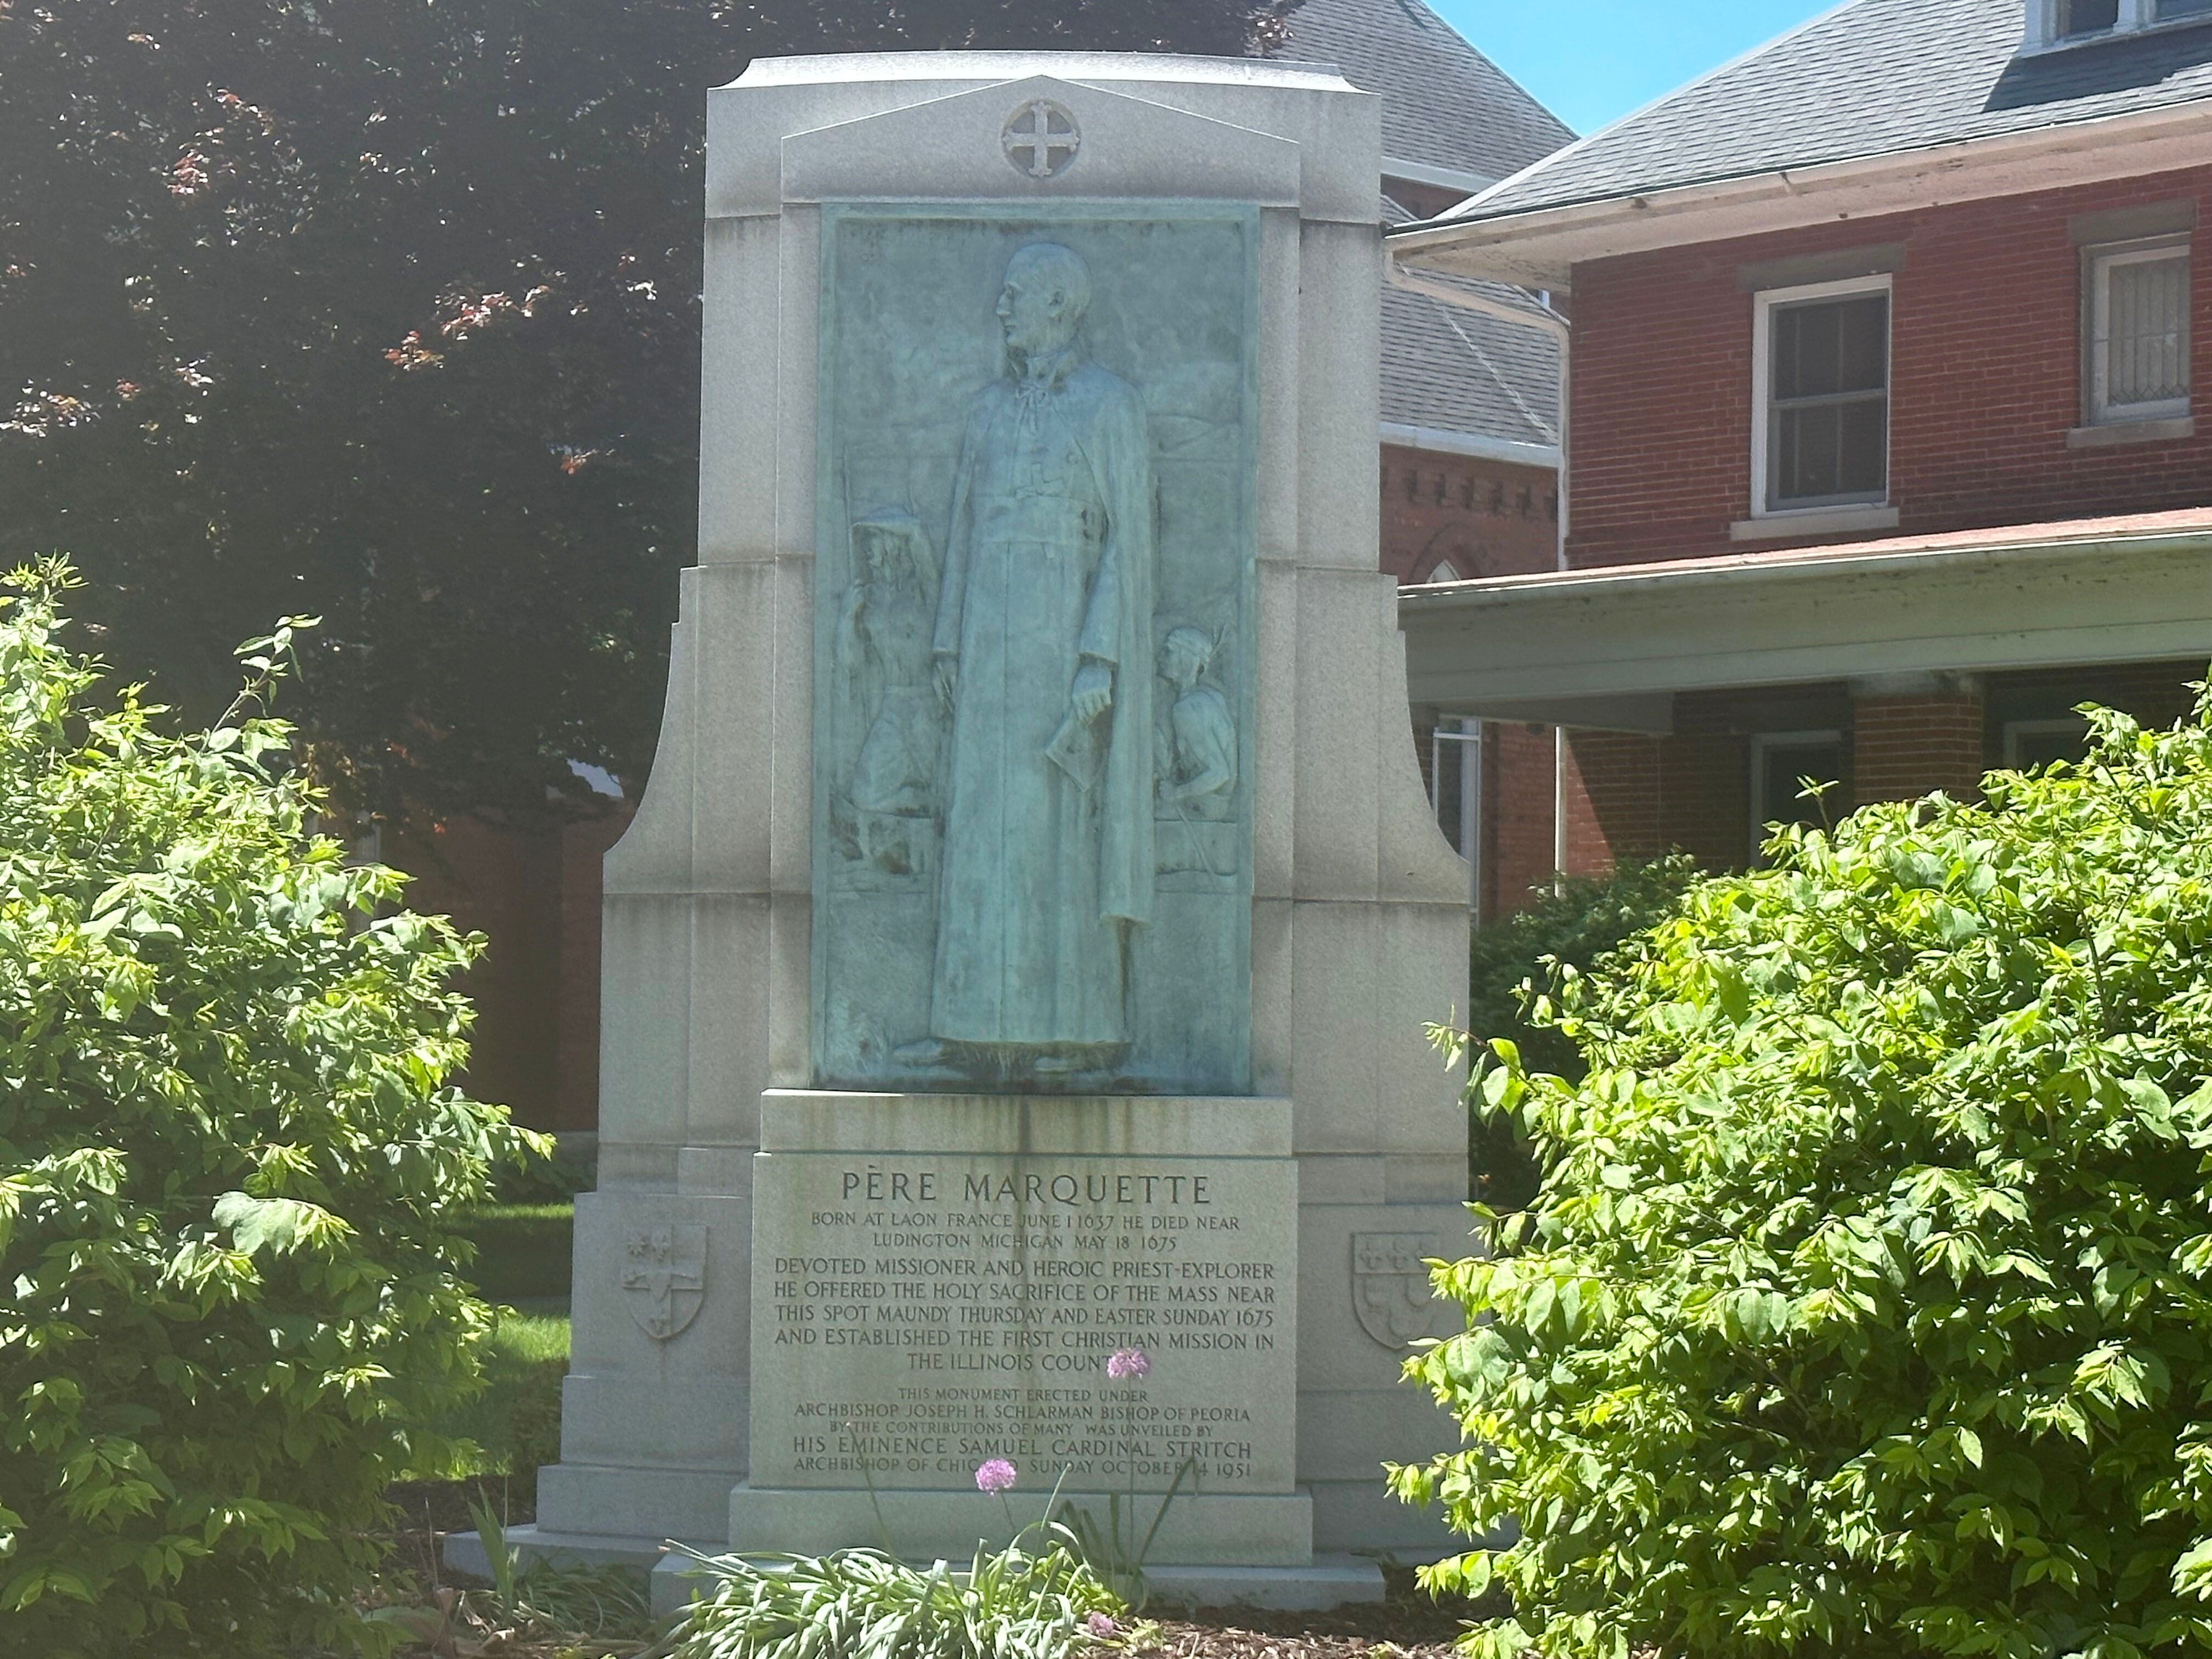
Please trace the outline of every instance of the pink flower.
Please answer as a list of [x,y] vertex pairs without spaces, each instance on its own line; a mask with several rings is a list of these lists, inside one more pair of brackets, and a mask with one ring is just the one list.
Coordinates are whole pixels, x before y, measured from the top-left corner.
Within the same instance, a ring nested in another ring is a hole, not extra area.
[[1108,1376],[1115,1380],[1141,1379],[1148,1376],[1152,1367],[1149,1357],[1140,1346],[1116,1349],[1107,1362]]
[[975,1472],[975,1480],[977,1489],[988,1493],[1002,1493],[1015,1486],[1018,1475],[1014,1463],[1002,1458],[993,1458],[982,1463]]
[[1110,1638],[1117,1633],[1118,1626],[1115,1619],[1102,1612],[1093,1612],[1088,1615],[1086,1622],[1089,1632],[1092,1636],[1102,1639]]

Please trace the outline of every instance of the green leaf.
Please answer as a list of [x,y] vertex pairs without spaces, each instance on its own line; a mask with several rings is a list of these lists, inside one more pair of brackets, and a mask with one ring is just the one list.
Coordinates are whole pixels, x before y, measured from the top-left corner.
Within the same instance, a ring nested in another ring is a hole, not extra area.
[[306,1245],[348,1231],[345,1223],[319,1206],[293,1199],[258,1197],[234,1190],[216,1199],[213,1214],[217,1224],[231,1230],[236,1249],[250,1255],[265,1251],[280,1255],[291,1254]]

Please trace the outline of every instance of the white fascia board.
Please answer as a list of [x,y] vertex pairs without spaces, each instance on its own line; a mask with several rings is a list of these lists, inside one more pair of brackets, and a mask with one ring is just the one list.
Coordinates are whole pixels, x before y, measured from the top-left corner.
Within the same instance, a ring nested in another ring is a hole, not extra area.
[[1433,453],[1536,467],[1556,472],[1561,462],[1559,447],[1385,421],[1380,425],[1381,441],[1385,444]]
[[1433,187],[1459,191],[1471,198],[1500,181],[1495,177],[1385,155],[1381,163],[1381,176],[1385,179],[1396,179]]
[[1923,672],[1984,672],[2075,664],[2212,656],[2212,527],[1858,551],[1844,548],[1499,578],[1402,590],[1400,602],[1412,701],[1449,713],[1482,714],[1540,704],[1597,707],[1620,699]]
[[1539,289],[1566,290],[1574,264],[1626,254],[2192,167],[2212,162],[2212,100],[2009,134],[1477,219],[1439,221],[1388,235],[1391,257],[1404,264]]
[[729,86],[751,88],[902,82],[971,82],[985,86],[1047,74],[1065,79],[1102,82],[1154,81],[1357,92],[1335,65],[1277,59],[1092,52],[982,51],[857,52],[755,58]]

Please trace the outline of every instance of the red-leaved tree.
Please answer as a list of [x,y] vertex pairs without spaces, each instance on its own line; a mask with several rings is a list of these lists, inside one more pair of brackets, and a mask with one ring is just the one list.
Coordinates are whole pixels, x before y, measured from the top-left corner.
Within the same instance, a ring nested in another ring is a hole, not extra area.
[[325,775],[359,805],[537,814],[584,760],[636,781],[650,763],[676,581],[694,542],[701,178],[705,94],[759,54],[949,47],[1070,47],[1241,54],[1268,48],[1296,0],[0,0],[0,556],[66,551],[90,581],[78,607],[110,663],[198,713],[230,696],[230,644],[282,615],[320,614],[290,701]]

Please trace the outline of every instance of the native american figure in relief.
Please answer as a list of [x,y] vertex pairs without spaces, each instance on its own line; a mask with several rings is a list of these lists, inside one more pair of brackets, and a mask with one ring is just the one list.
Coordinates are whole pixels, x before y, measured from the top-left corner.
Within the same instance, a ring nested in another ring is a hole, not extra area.
[[931,646],[939,583],[936,556],[925,528],[911,513],[884,510],[859,520],[851,529],[853,577],[837,630],[839,659],[854,728],[862,732],[846,791],[847,812],[836,814],[832,823],[848,854],[892,876],[926,874],[935,866],[937,781],[943,735],[943,713],[933,680]]
[[1159,726],[1156,744],[1157,790],[1161,818],[1219,822],[1233,816],[1237,772],[1236,726],[1224,694],[1202,680],[1215,651],[1212,638],[1199,628],[1182,626],[1170,629],[1158,652],[1158,672],[1176,694]]
[[1085,263],[1068,248],[1045,241],[1020,249],[1009,262],[996,310],[1005,341],[1005,376],[981,392],[969,413],[956,476],[950,535],[933,639],[934,682],[952,722],[944,805],[945,842],[927,1039],[899,1050],[907,1065],[974,1066],[979,1062],[1033,1076],[1072,1075],[1115,1065],[1130,1041],[1124,984],[1128,931],[1151,920],[1155,873],[1152,645],[1156,499],[1145,404],[1136,388],[1086,359],[1079,338],[1092,289]]
[[1185,625],[1170,629],[1158,650],[1158,669],[1171,694],[1158,718],[1155,738],[1157,870],[1163,875],[1192,872],[1219,878],[1234,877],[1240,865],[1235,830],[1237,775],[1237,737],[1226,696],[1204,679],[1216,648],[1213,637],[1200,628]]

